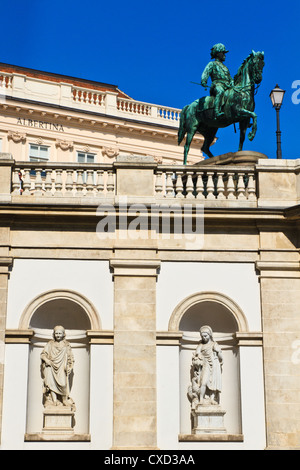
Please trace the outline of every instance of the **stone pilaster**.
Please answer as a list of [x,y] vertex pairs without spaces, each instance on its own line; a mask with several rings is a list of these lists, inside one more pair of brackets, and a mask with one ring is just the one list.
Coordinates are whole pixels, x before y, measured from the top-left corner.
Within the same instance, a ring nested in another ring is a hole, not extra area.
[[262,317],[265,380],[267,445],[267,449],[300,449],[300,388],[299,384],[300,362],[300,327],[299,316],[300,294],[300,269],[299,262],[262,261],[256,264],[260,272]]
[[2,419],[3,395],[4,369],[4,359],[5,353],[4,349],[5,339],[6,317],[7,307],[8,276],[9,272],[9,267],[12,263],[12,258],[7,258],[1,257],[0,260],[0,443],[1,441]]
[[155,260],[115,260],[110,262],[114,275],[114,414],[113,449],[151,449],[156,448],[157,437],[156,406],[156,279],[159,263]]

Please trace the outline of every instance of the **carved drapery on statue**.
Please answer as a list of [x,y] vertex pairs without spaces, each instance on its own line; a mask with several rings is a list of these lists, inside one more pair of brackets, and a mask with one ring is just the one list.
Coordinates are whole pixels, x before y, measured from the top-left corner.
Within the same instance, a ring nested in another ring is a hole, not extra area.
[[224,426],[224,416],[226,412],[220,407],[220,395],[222,388],[222,370],[223,358],[222,351],[218,343],[214,341],[212,329],[207,325],[200,327],[200,333],[201,339],[192,357],[191,376],[191,384],[188,388],[188,396],[191,402],[192,434],[223,434],[227,432]]
[[201,85],[207,88],[207,79],[211,77],[210,95],[196,100],[182,109],[180,116],[180,124],[178,132],[178,145],[186,138],[184,149],[184,164],[187,164],[187,157],[191,143],[196,132],[202,133],[204,140],[202,151],[209,157],[214,157],[209,148],[215,138],[218,128],[226,127],[232,124],[239,123],[240,132],[239,151],[243,149],[244,142],[247,128],[253,127],[248,136],[249,140],[253,140],[257,130],[257,116],[254,112],[255,105],[254,98],[257,86],[261,83],[264,64],[264,52],[251,52],[241,65],[233,80],[230,75],[228,68],[224,65],[225,55],[228,51],[222,43],[214,45],[211,51],[211,57],[215,60],[208,63],[203,72],[201,79]]
[[222,389],[221,368],[223,361],[222,352],[220,346],[213,339],[213,332],[209,326],[203,326],[200,330],[201,340],[194,353],[192,359],[192,383],[189,388],[188,395],[191,400],[192,408],[195,408],[198,404],[203,405],[207,404],[212,405],[218,405],[220,400],[220,393]]
[[65,329],[61,326],[56,326],[53,331],[53,339],[47,343],[41,355],[42,367],[42,374],[44,389],[43,399],[45,407],[61,405],[74,407],[74,401],[69,397],[70,379],[70,375],[73,369],[74,359],[71,347],[69,343],[65,338]]

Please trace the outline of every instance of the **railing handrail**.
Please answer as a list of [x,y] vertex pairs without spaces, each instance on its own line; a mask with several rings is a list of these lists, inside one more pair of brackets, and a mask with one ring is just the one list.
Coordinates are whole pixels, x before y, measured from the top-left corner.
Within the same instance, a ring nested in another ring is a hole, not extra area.
[[106,91],[102,90],[98,90],[86,87],[74,85],[72,85],[72,90],[76,90],[89,92],[95,94],[99,94],[106,95]]
[[255,173],[256,169],[252,166],[228,165],[224,166],[216,165],[201,165],[201,163],[196,166],[194,165],[173,165],[157,164],[156,171],[180,171],[184,172],[188,171],[198,173],[196,172],[211,171],[222,173],[226,173],[230,171],[239,172],[250,172]]
[[15,161],[13,166],[14,168],[19,167],[17,168],[32,169],[36,168],[45,169],[63,169],[61,170],[68,169],[81,169],[108,170],[112,170],[114,167],[113,163],[90,163],[68,162],[37,162],[29,161],[31,162],[19,161]]

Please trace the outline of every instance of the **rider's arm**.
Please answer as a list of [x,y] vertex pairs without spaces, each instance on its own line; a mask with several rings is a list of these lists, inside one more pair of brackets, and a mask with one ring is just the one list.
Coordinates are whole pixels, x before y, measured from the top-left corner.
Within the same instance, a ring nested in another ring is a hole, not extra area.
[[212,71],[213,63],[211,62],[209,62],[205,68],[202,74],[201,79],[201,85],[205,87],[207,87],[207,81]]

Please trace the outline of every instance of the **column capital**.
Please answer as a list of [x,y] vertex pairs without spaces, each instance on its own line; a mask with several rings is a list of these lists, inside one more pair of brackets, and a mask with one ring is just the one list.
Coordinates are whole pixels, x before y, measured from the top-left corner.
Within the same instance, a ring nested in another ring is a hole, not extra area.
[[134,259],[135,260],[129,259],[111,259],[110,262],[110,266],[113,271],[114,276],[153,276],[157,277],[160,266],[160,260],[148,260],[140,259],[142,260]]
[[256,261],[256,268],[260,273],[260,277],[285,278],[300,278],[300,261]]

